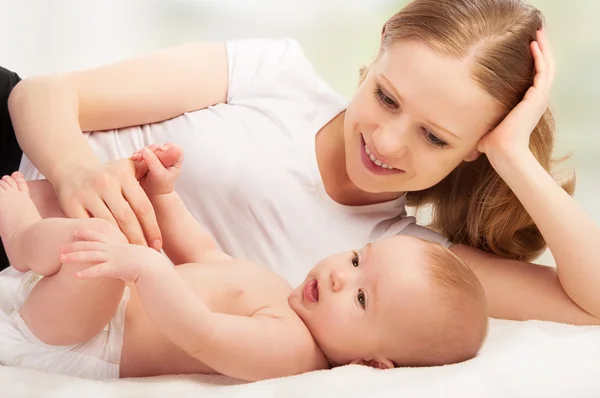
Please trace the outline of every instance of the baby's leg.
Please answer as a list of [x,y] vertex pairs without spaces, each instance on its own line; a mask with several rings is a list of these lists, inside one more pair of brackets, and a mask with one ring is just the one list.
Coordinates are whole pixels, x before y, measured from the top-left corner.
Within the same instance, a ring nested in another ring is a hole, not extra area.
[[[57,345],[68,345],[77,344],[87,341],[99,333],[109,322],[114,315],[123,294],[125,285],[123,281],[113,278],[96,278],[83,280],[77,277],[76,273],[88,267],[87,265],[65,263],[57,273],[51,276],[42,278],[31,291],[20,311],[21,316],[29,328],[39,339],[48,344]],[[120,233],[116,228],[107,223],[107,225]]]
[[116,240],[126,242],[124,235],[115,227],[103,220],[95,219],[41,219],[27,192],[27,185],[19,173],[13,173],[14,178],[4,177],[0,182],[0,230],[10,261],[18,265],[17,269],[26,270],[31,269],[35,272],[48,276],[39,281],[32,291],[21,309],[21,316],[34,334],[44,342],[56,345],[70,345],[87,341],[101,331],[113,316],[123,294],[124,283],[118,279],[105,278],[82,280],[76,277],[76,272],[88,267],[84,265],[67,264],[61,265],[59,259],[60,247],[72,241],[75,231],[80,228],[89,228],[101,231]]
[[35,205],[42,218],[49,218],[53,217],[58,218],[63,218],[65,217],[60,208],[54,189],[48,180],[36,180],[27,182],[30,198]]
[[[39,232],[47,230],[41,223],[42,219],[34,203],[30,200],[27,185],[20,173],[13,173],[13,177],[5,176],[0,181],[0,236],[10,262],[13,267],[23,272],[32,269],[31,265],[35,264],[36,268],[34,271],[42,275],[49,275],[58,271],[61,264],[57,264],[58,252],[52,257],[52,261],[48,263],[49,255],[53,250],[48,250],[48,243],[53,243],[57,251],[59,246],[55,238],[62,235],[60,229],[47,231],[45,236]],[[41,262],[35,262],[39,257]]]
[[[18,270],[24,272],[32,270],[38,274],[45,276],[52,275],[59,271],[61,265],[59,261],[60,248],[73,240],[73,231],[83,223],[91,220],[77,220],[61,218],[53,218],[43,219],[29,196],[28,186],[20,173],[13,173],[12,177],[4,176],[0,182],[0,235],[11,265]],[[99,220],[95,220],[91,223],[99,224]]]

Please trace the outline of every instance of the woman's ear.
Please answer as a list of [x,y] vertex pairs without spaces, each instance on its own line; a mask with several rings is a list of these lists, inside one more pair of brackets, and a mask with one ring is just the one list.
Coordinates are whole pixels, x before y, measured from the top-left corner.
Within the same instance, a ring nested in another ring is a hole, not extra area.
[[375,359],[367,360],[363,359],[359,359],[351,361],[350,364],[355,364],[367,366],[379,369],[390,369],[395,367],[394,365],[389,359],[385,358],[379,358]]
[[464,159],[464,161],[469,162],[471,162],[477,159],[482,154],[476,149],[475,149],[467,155]]

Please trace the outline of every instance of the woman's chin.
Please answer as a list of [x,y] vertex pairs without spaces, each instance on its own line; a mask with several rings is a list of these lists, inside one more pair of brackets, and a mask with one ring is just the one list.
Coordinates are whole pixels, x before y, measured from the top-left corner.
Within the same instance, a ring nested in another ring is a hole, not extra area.
[[373,194],[377,194],[397,192],[402,192],[402,188],[399,183],[394,184],[390,177],[378,176],[374,176],[362,167],[362,170],[357,170],[353,173],[349,171],[349,177],[351,182],[360,190],[366,193]]

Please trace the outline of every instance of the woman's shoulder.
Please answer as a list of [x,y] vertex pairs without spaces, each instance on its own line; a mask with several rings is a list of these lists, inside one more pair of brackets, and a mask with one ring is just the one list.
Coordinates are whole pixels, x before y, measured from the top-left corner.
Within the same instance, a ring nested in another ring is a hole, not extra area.
[[[306,56],[300,44],[297,40],[290,37],[273,38],[265,37],[258,37],[256,38],[242,38],[229,40],[225,43],[230,64],[230,69],[237,66],[247,68],[261,68],[274,70],[276,69],[280,70],[292,67],[295,68],[313,68]],[[235,61],[243,61],[243,64],[237,65]]]
[[318,75],[299,42],[289,37],[282,38],[257,38],[230,40],[226,43],[229,75],[227,103],[236,103],[250,98],[254,99],[265,97],[300,101],[316,104],[332,103],[341,110],[348,102]]

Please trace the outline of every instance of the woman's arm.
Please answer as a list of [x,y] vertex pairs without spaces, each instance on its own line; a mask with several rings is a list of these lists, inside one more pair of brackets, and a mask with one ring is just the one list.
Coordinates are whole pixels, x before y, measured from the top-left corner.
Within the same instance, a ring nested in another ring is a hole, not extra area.
[[516,320],[541,320],[580,325],[600,325],[600,318],[594,316],[575,303],[565,291],[555,268],[526,262],[506,259],[463,244],[455,244],[450,247],[451,251],[464,261],[474,272],[483,285],[487,298],[489,315],[494,318]]
[[550,268],[494,258],[460,246],[450,248],[471,266],[479,275],[487,289],[492,315],[501,317],[521,319],[543,319],[574,323],[600,323],[600,232],[600,228],[558,184],[538,162],[528,147],[530,133],[547,108],[547,100],[554,73],[554,64],[549,45],[543,32],[538,32],[538,42],[531,43],[537,72],[533,86],[529,89],[521,103],[492,131],[480,141],[479,149],[486,154],[493,167],[513,191],[535,223],[546,242],[556,261],[556,271]]
[[575,201],[572,197],[567,194],[541,166],[529,151],[521,154],[500,154],[489,157],[494,167],[514,192],[530,215],[547,243],[556,263],[557,276],[561,286],[573,302],[596,318],[600,318],[600,240],[600,229]]
[[174,117],[188,111],[200,109],[226,100],[228,71],[225,45],[221,43],[195,43],[97,68],[63,74],[26,78],[16,86],[9,97],[9,110],[19,143],[25,153],[54,187],[61,209],[66,216],[80,218],[91,216],[105,219],[118,225],[132,243],[153,243],[161,238],[152,207],[134,177],[130,166],[123,162],[100,165],[97,158],[85,142],[82,131],[111,129],[160,121]]
[[42,173],[51,181],[66,169],[88,163],[95,158],[81,137],[81,131],[104,130],[151,123],[169,119],[189,111],[200,109],[225,101],[227,89],[227,61],[224,43],[193,43],[104,66],[68,73],[27,78],[18,84],[9,97],[9,110],[21,147]]

